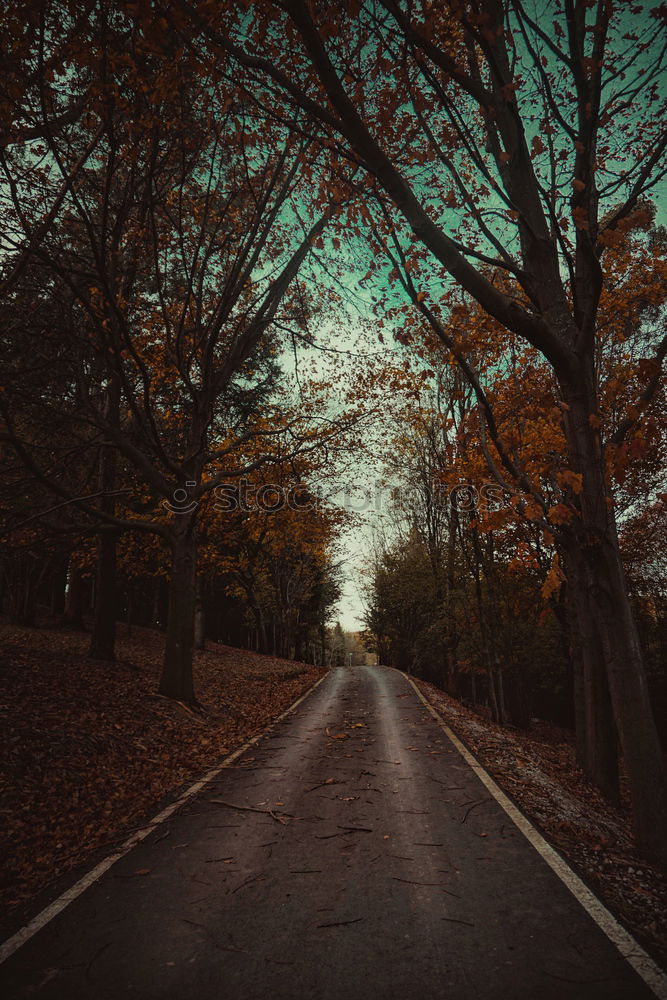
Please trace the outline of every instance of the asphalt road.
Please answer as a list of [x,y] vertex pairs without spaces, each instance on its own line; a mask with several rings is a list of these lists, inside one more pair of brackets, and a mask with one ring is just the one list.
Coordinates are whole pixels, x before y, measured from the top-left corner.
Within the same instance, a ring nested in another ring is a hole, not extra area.
[[[650,997],[654,996],[514,825],[451,744],[401,675],[385,668],[355,667],[335,669],[296,711],[223,773],[19,950],[0,969],[1,997],[112,1000],[122,997],[235,1000],[418,1000],[580,1000]],[[240,810],[235,805],[273,812]]]

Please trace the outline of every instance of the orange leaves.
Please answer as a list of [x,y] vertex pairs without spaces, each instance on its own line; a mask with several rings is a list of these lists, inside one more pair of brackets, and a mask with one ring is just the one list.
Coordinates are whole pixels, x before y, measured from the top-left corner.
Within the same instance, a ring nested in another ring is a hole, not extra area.
[[542,508],[531,498],[527,499],[524,509],[524,516],[529,520],[535,521],[540,520],[543,516]]
[[514,557],[508,564],[508,569],[517,572],[524,572],[528,570],[535,570],[539,568],[539,564],[530,545],[523,541],[519,541],[516,547],[516,553]]
[[648,440],[641,434],[637,434],[632,437],[628,443],[628,447],[627,452],[629,460],[636,460],[645,456],[648,446]]
[[551,566],[541,589],[542,596],[547,600],[558,593],[562,585],[566,579],[560,565],[559,555],[555,553],[552,559]]
[[547,515],[549,522],[554,525],[563,525],[569,523],[573,518],[573,511],[563,503],[559,503],[549,508]]
[[546,147],[540,135],[535,135],[532,140],[531,147],[531,156],[534,157],[538,156],[544,152]]
[[577,206],[572,211],[572,217],[576,228],[582,231],[588,231],[590,227],[587,208],[581,206]]
[[570,470],[564,470],[557,473],[557,480],[562,487],[570,489],[574,493],[578,495],[581,494],[583,487],[583,475]]

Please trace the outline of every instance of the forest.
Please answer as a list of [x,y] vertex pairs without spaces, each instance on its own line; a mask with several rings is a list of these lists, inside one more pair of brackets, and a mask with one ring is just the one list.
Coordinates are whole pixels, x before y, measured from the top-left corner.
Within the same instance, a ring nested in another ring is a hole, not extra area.
[[[663,374],[667,285],[665,7],[640,3],[348,0],[341,9],[320,0],[99,0],[9,4],[1,15],[0,295],[2,300],[0,423],[0,611],[10,626],[86,633],[86,671],[115,662],[119,630],[146,626],[166,635],[157,693],[198,710],[194,654],[211,642],[323,667],[365,659],[359,643],[337,628],[346,536],[362,531],[365,647],[378,661],[430,682],[503,725],[527,730],[536,717],[575,731],[578,764],[612,805],[627,781],[637,844],[646,859],[667,862],[667,656],[667,413]],[[373,525],[330,497],[375,475],[387,485],[383,516]]]

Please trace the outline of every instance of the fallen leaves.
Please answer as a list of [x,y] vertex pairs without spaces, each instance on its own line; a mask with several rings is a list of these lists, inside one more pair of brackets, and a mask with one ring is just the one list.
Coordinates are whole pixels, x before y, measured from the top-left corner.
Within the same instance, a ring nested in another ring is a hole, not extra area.
[[202,712],[155,695],[165,636],[149,629],[134,628],[128,637],[121,626],[117,664],[93,662],[86,657],[88,634],[28,629],[0,626],[3,655],[0,708],[4,747],[0,784],[3,805],[0,850],[3,859],[0,886],[7,931],[17,922],[16,910],[46,885],[84,862],[93,850],[112,848],[154,811],[160,800],[196,778],[281,712],[322,674],[317,668],[211,644],[206,652],[196,654],[195,671]]

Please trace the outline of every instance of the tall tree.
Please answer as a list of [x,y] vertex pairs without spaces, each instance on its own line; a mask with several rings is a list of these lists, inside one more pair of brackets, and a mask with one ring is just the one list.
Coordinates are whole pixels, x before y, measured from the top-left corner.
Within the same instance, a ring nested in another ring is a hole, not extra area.
[[[161,533],[172,551],[168,630],[161,693],[192,702],[197,518],[201,500],[229,476],[228,456],[242,451],[251,437],[265,442],[264,453],[234,469],[236,475],[299,451],[336,432],[337,424],[298,415],[274,422],[275,408],[244,410],[269,370],[262,362],[263,341],[276,330],[276,320],[297,327],[304,321],[301,297],[289,294],[296,274],[337,206],[327,203],[316,218],[300,207],[314,167],[308,136],[300,134],[297,119],[288,128],[231,86],[222,65],[202,62],[151,8],[130,14],[122,4],[91,8],[84,44],[75,49],[88,85],[86,111],[62,129],[52,129],[49,104],[38,86],[33,106],[49,166],[18,147],[5,155],[5,212],[17,230],[40,235],[30,246],[63,303],[69,303],[69,320],[60,328],[70,355],[68,379],[75,388],[79,419],[94,432],[103,447],[99,480],[112,478],[111,454],[117,453],[147,495],[144,507],[135,495],[133,515],[88,504],[88,513],[110,527]],[[9,399],[2,402],[6,434],[29,469],[61,496],[76,500],[61,475],[45,469],[14,419]],[[44,3],[37,14],[33,58],[40,80],[59,3]],[[41,187],[51,189],[53,173],[67,188],[57,222],[42,234]],[[72,169],[93,135],[97,136],[94,157],[72,177]],[[167,521],[155,511],[159,500],[171,505],[173,515]]]
[[[538,21],[520,0],[455,0],[441,5],[384,0],[346,5],[343,11],[303,0],[258,4],[253,16],[236,20],[206,5],[186,4],[201,31],[261,79],[269,79],[317,121],[335,149],[359,163],[397,211],[396,236],[404,243],[423,308],[442,316],[444,280],[449,275],[493,318],[539,352],[552,367],[563,407],[568,467],[580,480],[576,518],[568,531],[570,585],[576,605],[596,623],[632,794],[636,834],[641,848],[651,857],[667,861],[667,781],[646,687],[640,644],[627,593],[605,463],[605,443],[600,435],[596,334],[604,277],[605,250],[621,240],[642,211],[642,198],[664,178],[667,130],[660,88],[665,49],[665,7],[641,7],[643,16],[630,24],[624,3],[551,0]],[[667,350],[667,336],[647,362],[653,374],[623,432],[634,428]],[[508,274],[516,291],[507,291]]]

